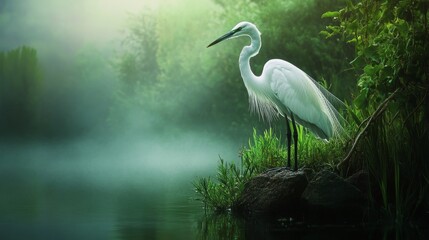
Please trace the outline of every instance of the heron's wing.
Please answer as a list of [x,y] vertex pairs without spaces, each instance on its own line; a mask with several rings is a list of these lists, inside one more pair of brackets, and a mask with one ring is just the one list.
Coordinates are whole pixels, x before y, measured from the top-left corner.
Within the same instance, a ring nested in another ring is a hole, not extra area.
[[336,101],[342,102],[330,93],[319,84],[319,85],[300,69],[289,63],[284,61],[274,61],[267,63],[273,65],[268,67],[270,76],[267,77],[270,83],[271,89],[274,93],[278,101],[283,105],[284,109],[281,110],[286,113],[291,112],[296,116],[297,122],[307,128],[321,138],[328,139],[342,130],[339,119],[341,117],[337,110],[330,102],[328,98],[332,98]]
[[346,107],[345,103],[339,99],[334,95],[331,93],[326,89],[319,83],[310,76],[307,74],[306,74],[308,78],[312,81],[321,92],[328,101],[337,109],[345,109]]
[[276,98],[281,102],[282,106],[280,108],[284,107],[286,109],[280,109],[287,113],[291,110],[295,115],[299,114],[301,118],[308,121],[313,117],[309,116],[316,111],[314,102],[316,101],[313,96],[308,94],[307,86],[303,82],[298,80],[294,73],[288,69],[280,67],[274,69],[270,77],[269,76],[271,90],[272,90]]
[[346,134],[341,126],[342,125],[347,124],[347,122],[343,116],[339,113],[339,111],[343,111],[347,109],[347,107],[345,103],[339,99],[325,88],[319,83],[308,75],[306,76],[311,80],[324,96],[324,100],[326,103],[331,114],[334,115],[335,120],[339,126],[335,127],[338,129],[338,133],[342,135]]

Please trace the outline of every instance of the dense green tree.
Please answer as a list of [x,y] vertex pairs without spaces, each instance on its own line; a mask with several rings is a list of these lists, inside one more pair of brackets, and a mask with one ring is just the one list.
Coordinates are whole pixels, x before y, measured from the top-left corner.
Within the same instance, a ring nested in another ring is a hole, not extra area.
[[132,18],[132,23],[123,44],[125,50],[118,64],[119,75],[121,80],[124,84],[122,85],[123,89],[121,90],[129,94],[133,94],[141,87],[149,87],[156,82],[159,72],[159,68],[157,59],[158,45],[157,20],[156,16],[147,12],[136,17]]
[[[53,71],[54,74],[46,78],[43,90],[39,109],[38,110],[43,117],[40,122],[40,133],[45,136],[60,138],[81,136],[92,132],[96,129],[101,130],[104,126],[113,102],[113,96],[116,88],[118,87],[116,73],[109,60],[108,55],[94,46],[87,45],[76,52],[74,56],[70,56],[64,68],[59,71]],[[50,64],[49,67],[54,67],[54,64]]]
[[37,125],[41,117],[37,114],[37,107],[40,97],[40,90],[42,82],[42,75],[38,64],[37,53],[35,49],[25,46],[6,52],[0,52],[0,133],[5,134],[17,133],[28,134],[36,131]]
[[355,69],[360,69],[359,85],[361,94],[357,100],[359,105],[364,106],[374,102],[378,102],[386,97],[396,89],[402,88],[403,98],[412,101],[404,104],[415,105],[428,89],[429,63],[429,57],[427,50],[429,45],[428,16],[427,12],[429,5],[428,1],[420,0],[388,0],[383,1],[349,1],[346,7],[337,12],[330,12],[326,14],[340,21],[339,26],[331,26],[330,34],[341,33],[347,41],[355,46],[356,52],[356,58],[351,62]]
[[[330,26],[327,35],[339,35],[355,47],[356,57],[352,62],[352,66],[360,73],[358,84],[360,92],[355,101],[357,111],[364,117],[372,114],[362,142],[359,146],[354,159],[359,161],[359,155],[364,159],[363,163],[370,172],[374,203],[399,221],[419,214],[424,204],[429,205],[427,201],[429,166],[427,159],[429,158],[429,96],[429,41],[428,16],[429,2],[424,0],[387,0],[377,1],[362,0],[358,1],[347,1],[347,6],[338,11],[327,12],[324,16],[333,18],[338,21],[338,25]],[[377,108],[375,115],[371,113]]]

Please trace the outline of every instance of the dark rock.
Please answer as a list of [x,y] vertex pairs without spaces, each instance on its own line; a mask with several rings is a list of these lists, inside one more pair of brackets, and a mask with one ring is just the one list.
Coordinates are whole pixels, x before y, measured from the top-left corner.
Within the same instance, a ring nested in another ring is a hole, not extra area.
[[350,183],[331,171],[323,170],[313,177],[313,178],[309,183],[302,195],[303,203],[306,207],[306,217],[308,221],[324,222],[329,221],[329,222],[348,221],[357,221],[361,220],[364,210],[365,200],[361,191]]
[[302,168],[301,171],[303,171],[308,181],[312,181],[311,180],[315,175],[316,173],[314,169],[309,168],[305,167],[306,168]]
[[308,183],[306,176],[302,171],[294,172],[284,168],[275,168],[267,171],[251,179],[245,186],[241,196],[233,208],[233,211],[246,214],[250,213],[276,215],[274,216],[283,215],[292,216],[296,213],[300,212],[299,207],[300,199],[303,192]]
[[365,198],[368,194],[369,186],[369,175],[367,171],[361,170],[351,175],[353,176],[348,177],[345,181],[351,184],[360,190],[364,196]]

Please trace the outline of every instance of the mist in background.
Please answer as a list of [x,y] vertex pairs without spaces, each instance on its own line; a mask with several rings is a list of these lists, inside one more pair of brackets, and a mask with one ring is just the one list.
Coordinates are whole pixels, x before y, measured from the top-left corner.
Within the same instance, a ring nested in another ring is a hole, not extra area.
[[[37,53],[36,58],[39,77],[37,89],[33,89],[35,97],[32,108],[36,110],[38,134],[52,136],[63,136],[87,134],[95,129],[105,127],[115,101],[120,101],[118,95],[121,79],[117,64],[122,60],[124,50],[130,29],[141,12],[150,12],[162,17],[165,25],[178,26],[181,15],[188,15],[182,11],[188,11],[187,2],[178,3],[174,1],[134,1],[130,0],[119,3],[115,1],[43,1],[6,1],[2,3],[0,19],[1,30],[0,49],[6,51],[24,46],[32,47]],[[121,113],[121,117],[128,118],[137,118],[130,121],[142,122],[142,126],[147,126],[160,120],[156,118],[157,112],[164,111],[154,106],[150,114],[144,118],[130,109],[125,114]],[[210,9],[202,3],[197,11],[202,11],[201,16]],[[175,38],[168,30],[159,29],[171,37]],[[141,58],[154,58],[157,56],[141,56]],[[188,110],[184,108],[175,111],[182,112]],[[203,49],[204,44],[194,47]],[[149,67],[149,71],[158,71]],[[16,118],[9,121],[15,123]],[[15,126],[16,130],[23,126]],[[193,99],[197,104],[199,99]],[[180,81],[174,84],[180,85]]]

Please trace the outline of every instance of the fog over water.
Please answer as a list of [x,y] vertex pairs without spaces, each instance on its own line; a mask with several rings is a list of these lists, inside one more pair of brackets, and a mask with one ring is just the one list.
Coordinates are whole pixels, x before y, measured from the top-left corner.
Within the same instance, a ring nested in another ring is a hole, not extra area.
[[35,143],[15,144],[3,143],[0,149],[2,157],[1,170],[5,173],[10,173],[17,170],[36,174],[37,177],[42,177],[57,183],[64,182],[74,184],[85,183],[94,184],[103,188],[110,188],[128,183],[146,183],[148,187],[155,187],[152,182],[186,181],[191,180],[190,176],[204,176],[214,170],[220,156],[226,159],[238,159],[238,151],[232,142],[217,140],[210,137],[184,133],[174,139],[156,139],[144,140],[133,138],[103,139],[87,139],[68,142],[54,143]]

